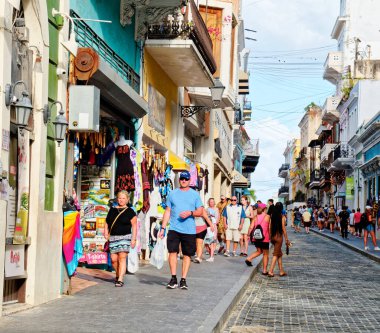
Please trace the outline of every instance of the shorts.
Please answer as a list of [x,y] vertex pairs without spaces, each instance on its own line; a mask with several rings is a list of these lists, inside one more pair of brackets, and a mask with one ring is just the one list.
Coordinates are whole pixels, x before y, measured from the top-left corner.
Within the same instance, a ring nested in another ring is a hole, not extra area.
[[308,222],[304,222],[304,227],[311,227],[311,222],[310,221]]
[[167,248],[169,253],[179,253],[179,245],[181,245],[182,253],[183,255],[188,256],[192,256],[195,254],[196,250],[196,235],[194,234],[188,234],[180,233],[176,231],[172,230],[169,230],[167,238]]
[[363,229],[369,232],[375,231],[375,228],[373,224],[371,223],[369,224]]
[[237,229],[227,229],[226,232],[226,240],[230,241],[239,242],[240,240],[241,234],[239,230]]
[[301,222],[300,220],[294,220],[294,225],[296,226],[300,226]]
[[206,236],[207,232],[207,228],[206,230],[204,230],[196,234],[196,239],[200,239],[204,240]]
[[254,244],[257,249],[268,250],[269,250],[269,242],[255,241]]

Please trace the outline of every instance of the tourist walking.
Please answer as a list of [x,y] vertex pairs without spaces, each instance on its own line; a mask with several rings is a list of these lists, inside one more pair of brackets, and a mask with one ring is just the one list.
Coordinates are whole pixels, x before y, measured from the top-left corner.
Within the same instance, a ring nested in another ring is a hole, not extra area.
[[166,201],[167,206],[164,213],[162,223],[162,227],[159,234],[159,238],[163,238],[165,228],[170,220],[170,225],[167,240],[167,247],[169,254],[169,263],[171,274],[171,279],[167,285],[167,288],[172,289],[176,288],[178,284],[176,273],[177,271],[177,257],[180,245],[183,254],[182,271],[182,276],[179,285],[181,289],[188,289],[186,278],[189,270],[191,257],[196,251],[196,227],[194,217],[201,217],[203,214],[203,205],[199,194],[194,190],[189,187],[190,183],[190,174],[188,171],[180,172],[179,182],[181,187],[171,191]]
[[301,229],[300,228],[302,218],[302,214],[300,210],[302,207],[299,209],[300,208],[295,208],[294,210],[293,219],[294,231],[296,232],[300,232]]
[[302,215],[302,221],[305,228],[305,232],[308,234],[309,234],[311,225],[311,219],[312,217],[310,212],[309,209],[305,209]]
[[335,224],[337,221],[337,217],[336,213],[334,209],[334,205],[331,205],[328,212],[327,216],[327,220],[329,224],[331,234],[332,233],[334,233]]
[[243,195],[241,198],[241,202],[245,215],[244,223],[240,229],[241,236],[240,241],[240,256],[242,256],[247,257],[248,247],[248,232],[251,221],[254,217],[253,212],[252,206],[251,206],[247,197],[247,196]]
[[375,228],[376,219],[372,215],[372,209],[370,206],[366,206],[365,212],[362,214],[361,221],[362,226],[364,230],[364,248],[366,251],[370,249],[367,245],[368,241],[368,235],[370,235],[374,246],[374,250],[378,251],[380,249],[377,245],[376,239]]
[[283,257],[282,249],[283,239],[285,239],[286,244],[289,245],[288,235],[286,229],[286,217],[282,214],[283,206],[281,202],[277,202],[274,207],[271,219],[270,226],[270,238],[271,242],[274,246],[273,256],[272,261],[268,274],[269,277],[274,277],[274,270],[277,261],[280,273],[280,276],[285,276],[287,275],[283,268],[282,255]]
[[196,255],[194,259],[195,264],[196,263],[201,263],[203,259],[203,246],[204,242],[207,232],[207,227],[210,227],[211,231],[214,232],[214,226],[209,217],[206,210],[203,210],[202,216],[200,217],[195,217],[196,229]]
[[236,252],[241,235],[239,230],[243,226],[245,217],[245,213],[241,205],[237,205],[237,196],[232,196],[231,200],[231,204],[226,207],[223,213],[225,227],[226,243],[226,250],[224,254],[227,258],[230,256],[230,246],[231,240],[233,243],[233,250],[232,254],[234,257],[238,255]]
[[220,201],[217,205],[218,212],[219,214],[219,219],[217,223],[217,236],[219,244],[219,248],[218,253],[223,253],[225,249],[225,225],[224,220],[223,213],[225,209],[228,204],[226,197],[223,195],[221,195]]
[[205,239],[205,245],[207,249],[209,251],[210,257],[205,261],[209,262],[213,262],[214,260],[214,255],[216,247],[217,239],[217,221],[219,221],[219,212],[217,208],[216,209],[215,200],[211,197],[208,201],[208,207],[206,211],[208,216],[212,223],[214,227],[214,237],[209,239]]
[[133,209],[127,206],[130,199],[128,192],[124,191],[120,191],[117,195],[117,204],[115,207],[111,207],[107,215],[104,233],[105,238],[109,241],[109,249],[111,256],[111,262],[116,274],[115,281],[115,287],[123,287],[124,283],[124,276],[126,272],[126,261],[130,248],[134,248],[136,246],[137,220],[136,214]]
[[325,220],[326,216],[323,208],[321,207],[320,207],[317,213],[317,222],[319,230],[319,231],[323,231],[324,229]]
[[338,215],[339,219],[341,234],[342,238],[347,239],[348,237],[348,226],[350,218],[350,215],[348,211],[347,212],[348,207],[347,206],[343,206],[342,209]]
[[361,215],[360,208],[357,208],[357,209],[354,215],[354,220],[355,232],[355,236],[358,237],[362,237],[362,232]]
[[270,236],[269,232],[270,218],[265,212],[266,205],[262,203],[258,205],[257,212],[257,216],[252,220],[248,233],[250,236],[253,230],[254,232],[256,228],[261,229],[263,238],[259,240],[252,238],[253,242],[257,250],[255,252],[248,256],[245,262],[248,266],[252,266],[252,260],[257,257],[263,254],[263,270],[262,275],[268,275],[267,269],[269,258],[269,248]]

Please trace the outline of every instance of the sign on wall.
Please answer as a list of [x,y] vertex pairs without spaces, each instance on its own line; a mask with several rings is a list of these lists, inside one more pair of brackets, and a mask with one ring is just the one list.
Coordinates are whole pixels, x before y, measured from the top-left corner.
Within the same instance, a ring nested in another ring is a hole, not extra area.
[[25,246],[23,245],[8,245],[6,246],[5,255],[5,277],[11,277],[23,275],[25,273],[25,269],[24,265],[25,261],[24,258],[25,250]]
[[148,125],[155,129],[158,132],[163,135],[165,135],[165,123],[166,105],[166,101],[165,97],[161,94],[151,85],[149,85],[148,92],[148,106],[149,110],[148,121]]
[[346,198],[347,202],[349,199],[351,202],[354,198],[354,178],[352,177],[346,177]]

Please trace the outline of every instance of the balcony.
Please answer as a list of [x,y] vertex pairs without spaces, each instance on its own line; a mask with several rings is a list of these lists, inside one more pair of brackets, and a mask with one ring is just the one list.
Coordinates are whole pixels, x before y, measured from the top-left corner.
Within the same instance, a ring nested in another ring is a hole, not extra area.
[[310,180],[309,185],[308,184],[309,189],[315,189],[319,188],[320,180],[320,170],[316,169],[314,170],[313,170],[310,176]]
[[279,168],[279,172],[278,176],[282,178],[286,178],[288,174],[288,169],[289,171],[290,165],[288,164],[281,164],[283,165]]
[[289,187],[287,186],[281,186],[281,188],[279,190],[278,194],[279,198],[286,198],[289,194]]
[[333,153],[333,161],[332,166],[336,168],[336,170],[350,170],[355,162],[354,154],[354,150],[346,143],[340,143],[334,148]]
[[326,99],[326,100],[324,105],[322,109],[322,121],[325,121],[329,123],[333,123],[339,121],[339,117],[340,117],[339,111],[337,111],[337,108],[341,100],[341,97],[337,96],[331,96]]
[[343,53],[338,51],[339,52],[329,52],[324,65],[324,71],[323,78],[331,83],[335,85],[341,78],[343,71]]
[[296,158],[296,162],[298,163],[302,162],[305,158],[307,153],[307,147],[303,147],[300,151],[298,157]]
[[327,186],[331,184],[331,176],[329,172],[324,168],[320,169],[319,182],[320,180],[320,188],[325,188],[323,187]]
[[80,16],[74,11],[70,9],[70,16],[75,19],[74,31],[76,35],[76,40],[80,47],[91,48],[96,52],[103,61],[110,65],[113,70],[138,93],[140,88],[140,77],[103,39],[99,37],[93,29],[88,25],[84,21],[80,20]]
[[246,101],[243,106],[243,119],[246,121],[250,121],[251,119],[252,110],[251,101]]
[[321,149],[320,152],[320,160],[321,164],[328,161],[328,157],[330,153],[334,148],[337,144],[326,143]]
[[212,75],[216,70],[216,63],[213,56],[212,45],[212,41],[206,26],[198,10],[194,0],[190,0],[187,10],[185,18],[169,16],[161,22],[154,23],[149,25],[145,45],[146,50],[167,74],[177,86],[198,87],[209,87],[213,85],[213,79]]
[[254,172],[256,167],[258,164],[260,155],[259,154],[259,141],[257,140],[251,140],[251,141],[247,143],[243,149],[244,157],[242,165],[243,165],[243,173],[250,173]]

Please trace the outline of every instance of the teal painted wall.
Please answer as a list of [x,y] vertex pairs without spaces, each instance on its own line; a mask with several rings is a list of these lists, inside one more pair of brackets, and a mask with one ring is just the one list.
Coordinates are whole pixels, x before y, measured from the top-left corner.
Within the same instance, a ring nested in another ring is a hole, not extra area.
[[74,10],[80,17],[85,18],[111,20],[112,24],[95,22],[85,21],[118,55],[132,67],[137,74],[140,74],[140,61],[141,51],[138,44],[134,39],[134,19],[132,24],[125,27],[122,27],[120,23],[120,0],[70,0],[70,9]]

